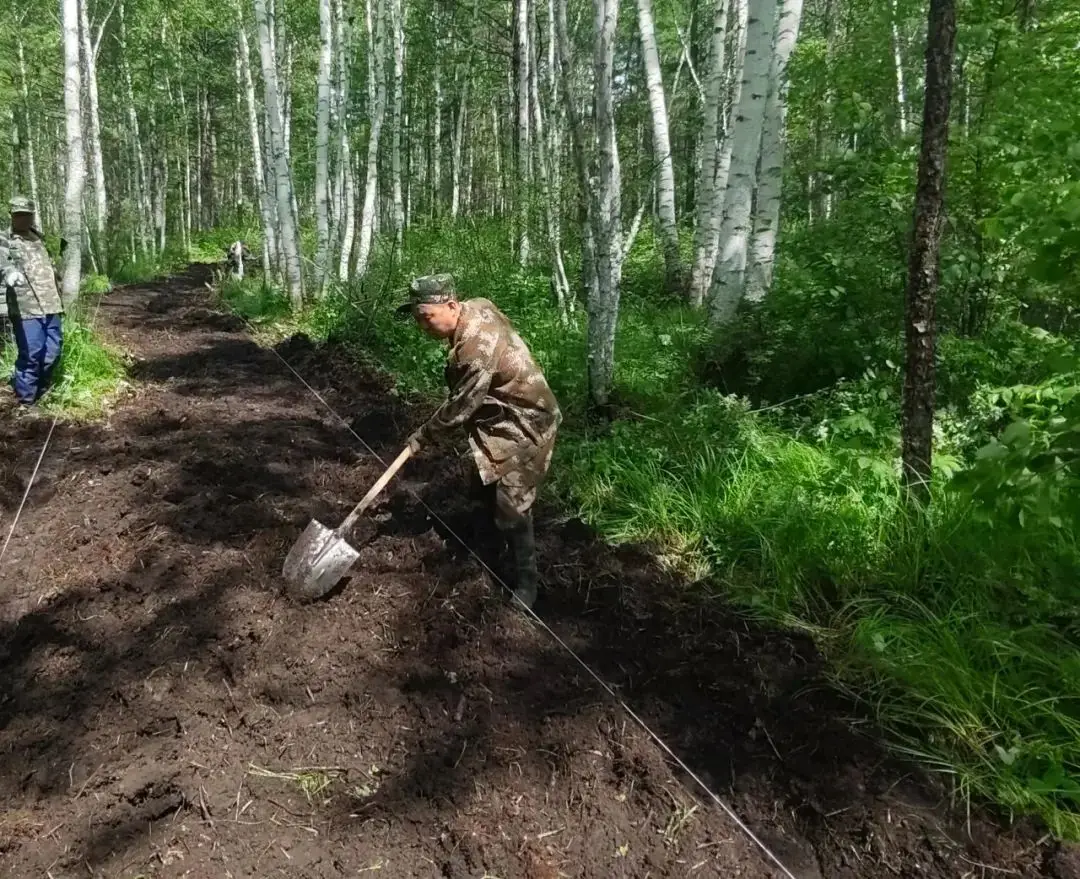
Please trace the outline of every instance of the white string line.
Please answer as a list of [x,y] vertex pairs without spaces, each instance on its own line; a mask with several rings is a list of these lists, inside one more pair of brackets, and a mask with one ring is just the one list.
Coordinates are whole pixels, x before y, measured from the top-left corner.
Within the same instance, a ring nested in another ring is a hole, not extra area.
[[[428,505],[418,493],[406,485],[406,490],[465,548],[512,597],[522,609],[592,677],[608,694],[701,788],[778,867],[788,879],[797,879],[777,856],[737,815],[629,706],[594,670],[529,607],[520,601],[503,579],[460,537]],[[342,424],[385,469],[386,463],[333,407],[329,404],[276,349],[268,348],[331,414],[339,420]],[[254,335],[256,330],[246,317],[230,307],[248,326]]]
[[[38,474],[60,415],[59,407],[54,414],[46,437],[8,532],[2,548],[0,548],[0,562],[3,561],[30,493]],[[96,323],[101,301],[106,294],[98,294],[89,328],[91,335],[96,329]],[[73,380],[87,346],[82,346],[73,365],[69,382]],[[62,327],[64,322],[62,318]]]

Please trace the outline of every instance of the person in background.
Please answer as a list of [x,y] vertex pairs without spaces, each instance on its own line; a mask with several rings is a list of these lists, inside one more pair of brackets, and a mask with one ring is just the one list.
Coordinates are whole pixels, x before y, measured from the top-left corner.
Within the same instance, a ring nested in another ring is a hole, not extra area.
[[448,399],[408,440],[413,452],[459,428],[466,430],[478,473],[493,506],[494,524],[510,545],[515,564],[514,597],[530,609],[537,597],[538,587],[532,508],[551,461],[557,432],[562,419],[560,408],[543,374],[511,322],[491,301],[481,298],[458,300],[452,275],[444,274],[416,278],[410,286],[410,301],[398,307],[398,313],[411,313],[422,331],[449,344],[444,376],[449,389]]
[[16,195],[10,202],[11,224],[8,230],[0,233],[0,283],[4,287],[8,314],[17,346],[17,356],[10,384],[22,411],[27,411],[35,405],[50,385],[54,368],[61,355],[63,342],[62,319],[64,313],[60,278],[45,247],[42,234],[34,225],[35,206],[31,199]]

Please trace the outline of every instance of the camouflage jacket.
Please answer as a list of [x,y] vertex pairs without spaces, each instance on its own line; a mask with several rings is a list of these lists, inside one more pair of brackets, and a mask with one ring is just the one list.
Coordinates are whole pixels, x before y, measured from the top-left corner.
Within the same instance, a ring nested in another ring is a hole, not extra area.
[[424,438],[436,440],[458,426],[468,431],[470,446],[481,477],[485,483],[490,483],[525,465],[547,444],[552,442],[562,419],[558,404],[546,380],[527,347],[506,316],[490,300],[478,298],[462,302],[458,325],[452,338],[444,374],[449,390],[449,397],[418,432]]
[[11,318],[34,317],[60,313],[64,311],[60,293],[60,283],[42,239],[32,233],[26,238],[9,230],[0,232],[0,283],[5,289],[8,311]]

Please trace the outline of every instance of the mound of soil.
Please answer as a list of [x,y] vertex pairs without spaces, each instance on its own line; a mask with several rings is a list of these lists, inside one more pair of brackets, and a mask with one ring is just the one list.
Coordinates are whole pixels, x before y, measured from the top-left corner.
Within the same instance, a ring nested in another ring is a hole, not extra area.
[[[806,637],[752,627],[714,599],[696,598],[641,551],[605,547],[581,524],[540,508],[537,529],[545,593],[536,606],[541,626],[505,602],[493,536],[467,495],[468,460],[425,455],[410,463],[357,527],[353,539],[362,553],[346,582],[324,601],[302,602],[284,593],[279,568],[290,545],[312,517],[335,526],[383,469],[359,438],[387,463],[420,418],[340,354],[295,337],[274,351],[259,346],[205,291],[205,269],[163,283],[121,289],[104,298],[99,325],[136,357],[132,390],[103,422],[58,425],[0,567],[0,874],[15,877],[255,876],[332,877],[364,875],[462,877],[779,877],[784,875],[627,712],[629,708],[727,804],[798,878],[1077,876],[1075,856],[1025,825],[1006,828],[981,814],[966,821],[948,811],[940,788],[845,725],[848,709],[820,683],[820,661]],[[0,415],[0,535],[6,538],[50,424],[46,419],[15,420]],[[322,404],[279,358],[284,358],[346,423]]]

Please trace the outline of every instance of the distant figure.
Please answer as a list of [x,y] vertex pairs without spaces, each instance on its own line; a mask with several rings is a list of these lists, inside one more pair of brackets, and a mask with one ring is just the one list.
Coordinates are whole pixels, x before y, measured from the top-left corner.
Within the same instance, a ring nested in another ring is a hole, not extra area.
[[61,295],[61,280],[45,247],[41,232],[34,227],[35,204],[27,197],[15,196],[10,202],[11,220],[10,230],[0,233],[0,281],[5,289],[8,314],[13,326],[18,352],[14,370],[10,382],[22,412],[29,411],[49,388],[54,367],[62,352],[62,317],[64,310]]
[[229,265],[231,277],[236,280],[243,280],[244,274],[245,260],[250,259],[251,254],[245,242],[240,241],[234,241],[226,250],[227,263]]

